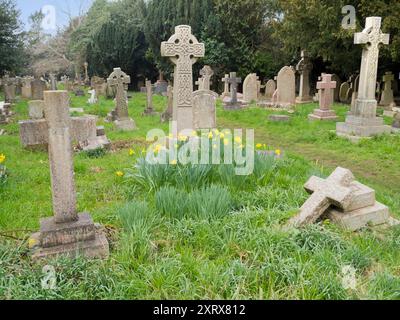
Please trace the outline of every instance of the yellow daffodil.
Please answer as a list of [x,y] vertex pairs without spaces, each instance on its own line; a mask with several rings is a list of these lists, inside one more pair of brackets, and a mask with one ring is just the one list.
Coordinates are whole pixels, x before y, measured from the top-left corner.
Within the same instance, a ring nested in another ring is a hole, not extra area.
[[0,164],[4,162],[5,162],[6,158],[7,157],[3,154],[0,154]]
[[124,175],[125,174],[121,171],[118,171],[115,173],[117,177],[123,177]]
[[278,156],[282,155],[281,154],[281,150],[280,149],[276,149],[278,150],[275,150],[275,154]]
[[224,139],[224,145],[227,146],[229,145],[229,139]]
[[224,139],[225,137],[226,136],[222,133],[220,133],[220,139]]
[[181,134],[178,138],[179,141],[184,142],[187,140],[187,136],[182,135]]
[[132,149],[129,150],[129,155],[131,156],[135,155],[135,151]]
[[213,138],[213,133],[211,132],[208,134],[208,138],[211,139]]
[[177,160],[173,159],[175,160],[170,161],[170,164],[173,165],[177,165]]
[[235,139],[234,139],[236,143],[240,144],[242,141],[241,137],[237,137],[239,136],[235,137]]
[[263,144],[260,143],[256,144],[256,148],[259,149],[263,148],[262,147],[262,145]]

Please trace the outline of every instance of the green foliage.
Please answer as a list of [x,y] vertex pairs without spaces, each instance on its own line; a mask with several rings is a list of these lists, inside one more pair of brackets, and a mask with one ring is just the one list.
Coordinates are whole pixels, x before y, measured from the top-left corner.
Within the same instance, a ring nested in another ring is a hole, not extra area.
[[83,154],[89,158],[95,159],[97,158],[101,158],[105,156],[107,152],[106,148],[100,147],[92,150],[90,150],[84,151]]
[[2,188],[6,183],[8,178],[8,174],[7,169],[4,165],[0,164],[0,190],[2,190]]
[[128,203],[123,207],[118,210],[117,214],[119,217],[123,227],[126,231],[134,233],[145,230],[150,230],[154,227],[155,223],[155,214],[153,210],[149,206],[146,202],[139,201],[141,202],[132,202]]

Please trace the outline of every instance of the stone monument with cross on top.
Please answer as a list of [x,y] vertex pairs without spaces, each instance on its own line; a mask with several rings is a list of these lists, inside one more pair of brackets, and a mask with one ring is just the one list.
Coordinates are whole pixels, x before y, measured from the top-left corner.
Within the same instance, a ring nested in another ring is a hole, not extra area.
[[332,74],[322,74],[321,81],[317,83],[317,88],[319,91],[319,96],[320,108],[315,110],[314,110],[313,114],[310,114],[309,117],[310,120],[337,120],[338,118],[334,110],[331,109],[334,94],[334,90],[337,85],[336,81],[332,81]]
[[186,25],[180,25],[175,28],[175,34],[167,41],[161,43],[161,56],[169,58],[175,66],[174,69],[174,97],[173,101],[174,105],[173,120],[177,122],[177,127],[178,133],[184,130],[193,130],[193,124],[192,96],[193,90],[193,65],[197,60],[205,55],[205,47],[203,43],[199,43],[195,36],[192,33],[191,27]]
[[135,122],[129,117],[128,110],[128,106],[126,97],[125,86],[131,82],[131,78],[119,68],[114,68],[113,72],[112,72],[107,80],[108,85],[116,88],[116,96],[115,100],[116,102],[116,107],[112,114],[111,118],[114,122],[118,130],[128,131],[136,129]]
[[231,72],[229,77],[228,79],[224,79],[222,80],[227,82],[230,86],[230,90],[231,96],[230,101],[225,102],[224,104],[224,108],[228,110],[234,110],[241,109],[242,107],[242,103],[238,101],[237,93],[238,89],[238,84],[242,83],[242,79],[238,77],[237,76],[236,72]]
[[381,17],[367,17],[364,31],[355,34],[354,40],[355,44],[360,44],[364,45],[362,56],[358,95],[352,112],[348,114],[344,123],[337,123],[337,135],[343,137],[350,139],[352,141],[359,141],[360,139],[391,132],[391,127],[384,124],[384,119],[376,116],[377,102],[375,98],[380,46],[382,44],[389,45],[390,34],[383,34],[381,30]]
[[214,74],[214,72],[210,66],[206,65],[200,70],[200,75],[202,76],[203,80],[203,89],[206,90],[210,90],[211,84],[211,79]]
[[296,103],[307,103],[312,102],[312,98],[310,95],[310,72],[312,71],[313,67],[313,66],[309,58],[307,51],[303,50],[301,53],[301,59],[299,63],[297,64],[296,69],[299,72],[300,76],[300,84],[299,95],[296,99]]

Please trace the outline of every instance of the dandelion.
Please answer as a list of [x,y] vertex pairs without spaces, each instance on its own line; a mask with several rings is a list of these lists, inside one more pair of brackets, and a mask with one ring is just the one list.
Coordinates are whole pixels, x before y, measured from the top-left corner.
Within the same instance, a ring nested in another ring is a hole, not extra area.
[[281,150],[280,149],[276,149],[278,150],[275,150],[275,154],[278,156],[282,155],[281,154]]
[[125,174],[121,171],[118,171],[115,173],[117,177],[123,177],[124,175]]
[[135,155],[135,151],[132,149],[129,150],[129,155],[131,156]]
[[4,162],[5,162],[6,158],[7,157],[3,154],[0,154],[0,164]]

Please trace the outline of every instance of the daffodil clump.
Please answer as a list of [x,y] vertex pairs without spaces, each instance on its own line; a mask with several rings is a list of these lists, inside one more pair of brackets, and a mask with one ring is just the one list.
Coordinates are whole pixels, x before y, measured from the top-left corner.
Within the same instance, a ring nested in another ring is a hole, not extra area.
[[8,175],[7,173],[7,169],[5,165],[6,157],[4,154],[0,153],[0,186],[5,184],[7,180]]

